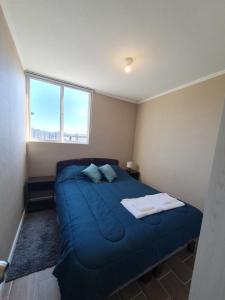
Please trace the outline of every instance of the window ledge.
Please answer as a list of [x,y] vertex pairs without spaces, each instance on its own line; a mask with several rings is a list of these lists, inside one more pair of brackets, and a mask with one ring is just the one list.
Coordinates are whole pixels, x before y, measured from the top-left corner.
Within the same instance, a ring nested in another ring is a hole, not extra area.
[[27,143],[42,143],[57,144],[63,144],[78,145],[89,145],[89,142],[85,143],[69,142],[61,141],[57,141],[41,140],[27,140]]

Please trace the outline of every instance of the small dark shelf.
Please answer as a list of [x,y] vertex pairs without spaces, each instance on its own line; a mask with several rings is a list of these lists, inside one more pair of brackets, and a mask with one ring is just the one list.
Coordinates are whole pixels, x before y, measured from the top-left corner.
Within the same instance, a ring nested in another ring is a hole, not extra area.
[[30,191],[29,196],[30,201],[37,199],[35,198],[43,199],[52,198],[54,195],[53,190],[33,190],[35,191]]
[[47,209],[53,208],[55,207],[54,196],[54,177],[52,176],[45,176],[41,177],[32,177],[28,178],[27,183],[27,197],[25,205],[26,207],[26,211],[28,212],[32,212]]
[[136,170],[132,169],[126,169],[125,171],[131,176],[137,180],[139,180],[140,176],[140,172]]
[[54,182],[54,178],[55,180],[54,176],[41,176],[37,177],[29,177],[27,182],[29,183],[27,184],[32,183],[38,183],[43,182],[41,183],[46,182]]

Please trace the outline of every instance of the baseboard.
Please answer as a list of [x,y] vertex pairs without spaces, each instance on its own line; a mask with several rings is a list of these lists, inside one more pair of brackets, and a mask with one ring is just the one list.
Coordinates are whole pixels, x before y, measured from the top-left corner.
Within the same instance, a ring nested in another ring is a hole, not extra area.
[[[25,210],[24,210],[21,217],[16,233],[10,250],[8,258],[8,262],[11,263],[15,249],[16,245],[23,222],[25,214]],[[2,294],[5,283],[4,281],[0,286],[0,300],[2,299]]]
[[15,249],[16,245],[21,229],[25,214],[25,211],[23,211],[20,222],[17,229],[14,240],[13,241],[10,251],[8,258],[8,262],[11,263],[12,259]]

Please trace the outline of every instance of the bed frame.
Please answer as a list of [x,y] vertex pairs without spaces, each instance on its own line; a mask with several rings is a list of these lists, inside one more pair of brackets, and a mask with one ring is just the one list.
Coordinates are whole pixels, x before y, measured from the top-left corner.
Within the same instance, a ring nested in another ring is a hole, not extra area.
[[118,165],[119,163],[119,161],[115,159],[103,158],[82,158],[78,159],[73,159],[61,161],[57,162],[56,169],[56,173],[57,175],[65,168],[71,165],[89,165],[92,163],[98,166],[101,165],[107,164],[114,165]]
[[122,289],[127,286],[134,281],[138,279],[140,279],[145,283],[149,282],[152,276],[157,277],[161,276],[162,272],[163,274],[164,266],[165,266],[164,263],[170,258],[184,249],[187,248],[187,249],[190,253],[194,253],[194,252],[196,248],[197,240],[191,240],[191,241],[184,245],[185,246],[180,247],[158,262],[156,264],[152,265],[149,267],[144,271],[138,275],[139,276],[134,277],[121,286],[119,287],[108,296],[110,297]]

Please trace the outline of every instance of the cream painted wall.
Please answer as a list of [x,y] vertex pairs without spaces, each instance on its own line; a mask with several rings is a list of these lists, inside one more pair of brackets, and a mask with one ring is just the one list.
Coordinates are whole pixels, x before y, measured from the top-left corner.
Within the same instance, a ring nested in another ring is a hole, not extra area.
[[205,196],[207,192],[210,173],[222,109],[223,102],[225,98],[225,75],[195,85],[169,94],[168,94],[142,104],[138,106],[135,139],[134,153],[133,158],[139,167],[142,181],[160,190],[171,194],[193,204],[198,207],[203,208]]
[[25,85],[24,74],[17,53],[0,6],[0,103],[1,107],[0,112],[0,185],[0,259],[7,259],[21,216],[23,207],[23,188],[25,179],[26,163],[25,130],[25,112]]
[[38,142],[31,142],[27,143],[28,161],[29,176],[51,175],[55,173],[56,162],[62,160],[73,158],[88,157],[103,157],[119,159],[121,165],[123,165],[132,158],[133,144],[136,116],[137,105],[132,103],[126,102],[98,94],[94,92],[92,100],[92,106],[90,140],[88,145],[76,144],[67,144]]

